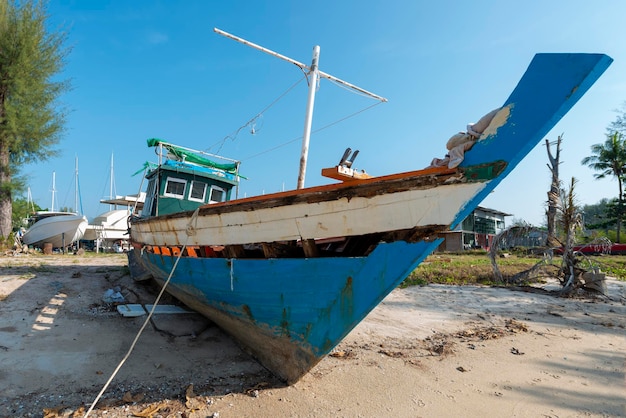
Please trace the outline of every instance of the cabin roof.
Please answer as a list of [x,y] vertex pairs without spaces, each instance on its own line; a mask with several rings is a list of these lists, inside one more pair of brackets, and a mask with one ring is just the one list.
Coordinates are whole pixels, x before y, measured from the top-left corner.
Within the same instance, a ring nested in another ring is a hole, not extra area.
[[213,179],[214,180],[230,184],[236,186],[239,182],[239,176],[216,168],[206,167],[191,163],[169,160],[167,160],[156,169],[145,175],[148,179],[154,176],[158,169],[165,171],[188,174],[194,176]]

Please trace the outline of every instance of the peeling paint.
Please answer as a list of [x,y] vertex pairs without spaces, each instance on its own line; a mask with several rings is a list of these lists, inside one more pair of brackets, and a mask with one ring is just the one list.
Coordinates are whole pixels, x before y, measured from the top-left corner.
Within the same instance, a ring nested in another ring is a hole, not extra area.
[[482,141],[488,138],[497,134],[498,129],[506,124],[511,114],[511,110],[515,105],[512,103],[503,107],[498,111],[494,117],[491,122],[482,134],[480,140],[478,141]]

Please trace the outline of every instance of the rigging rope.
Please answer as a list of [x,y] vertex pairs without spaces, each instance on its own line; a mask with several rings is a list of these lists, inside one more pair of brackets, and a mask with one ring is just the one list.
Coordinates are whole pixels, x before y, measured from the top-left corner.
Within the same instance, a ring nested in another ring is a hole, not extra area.
[[[303,76],[255,116],[231,134],[226,136],[221,140],[207,148],[207,150],[219,145],[218,150],[214,153],[218,154],[228,139],[234,141],[242,130],[252,124],[269,109],[273,106],[294,88],[304,79],[309,83],[309,79],[306,72],[302,68],[298,67],[303,72]],[[345,117],[339,119],[316,130],[312,131],[313,134],[321,131],[355,116],[374,107],[385,102],[381,101],[377,101],[377,103],[366,107]],[[302,135],[261,152],[240,160],[243,161],[248,160],[276,150],[302,139]],[[368,95],[355,90],[331,79],[327,79],[332,83],[341,88],[363,97],[368,97]]]
[[[337,120],[315,130],[311,133],[317,133],[328,128],[353,117],[374,107],[384,102],[378,102]],[[302,136],[300,136],[295,138],[271,148],[241,159],[242,162],[252,159],[288,145],[292,143],[302,139]]]
[[252,124],[269,109],[272,107],[287,94],[300,83],[301,83],[303,79],[306,79],[306,75],[299,79],[291,86],[261,111],[259,112],[252,118],[232,133],[228,135],[221,140],[207,148],[207,151],[216,146],[219,145],[218,150],[214,153],[219,154],[219,153],[226,142],[228,140],[234,141],[237,137],[240,131]]
[[199,211],[198,207],[194,212],[187,226],[186,231],[187,237],[183,246],[174,263],[167,279],[161,289],[146,319],[134,339],[128,351],[111,375],[100,392],[98,394],[84,416],[84,418],[88,417],[95,407],[97,403],[108,387],[125,362],[130,356],[143,331],[151,319],[156,308],[176,269],[180,259],[187,246],[190,236],[195,235],[196,231],[195,230],[197,218]]

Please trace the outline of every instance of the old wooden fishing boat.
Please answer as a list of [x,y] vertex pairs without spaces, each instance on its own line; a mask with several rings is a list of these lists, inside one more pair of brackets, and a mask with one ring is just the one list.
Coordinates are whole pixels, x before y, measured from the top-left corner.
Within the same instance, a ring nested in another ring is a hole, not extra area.
[[153,139],[148,144],[159,147],[162,158],[157,166],[147,171],[147,196],[142,216],[131,219],[130,231],[133,259],[179,300],[212,320],[233,337],[263,365],[289,383],[296,382],[337,345],[379,302],[403,281],[442,241],[440,234],[455,227],[492,191],[587,91],[613,60],[604,54],[536,54],[515,90],[501,106],[482,120],[482,127],[469,127],[460,150],[451,148],[448,157],[423,170],[370,178],[352,170],[349,157],[335,167],[323,170],[324,175],[341,181],[331,184],[248,198],[235,198],[239,165],[235,160],[220,164],[187,149]]

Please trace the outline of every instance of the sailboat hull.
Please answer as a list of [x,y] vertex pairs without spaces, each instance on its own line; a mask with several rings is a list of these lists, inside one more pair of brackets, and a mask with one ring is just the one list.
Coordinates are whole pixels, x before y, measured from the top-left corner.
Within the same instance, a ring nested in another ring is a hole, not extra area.
[[36,222],[27,230],[22,238],[23,243],[27,245],[38,246],[42,246],[47,243],[51,243],[54,248],[61,248],[81,239],[85,232],[88,222],[85,216],[74,214],[58,214],[58,215],[46,217],[41,219]]
[[127,220],[131,211],[125,209],[118,209],[103,213],[92,220],[92,223],[87,226],[83,239],[88,240],[96,240],[98,239],[111,242],[128,239],[128,224]]

